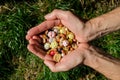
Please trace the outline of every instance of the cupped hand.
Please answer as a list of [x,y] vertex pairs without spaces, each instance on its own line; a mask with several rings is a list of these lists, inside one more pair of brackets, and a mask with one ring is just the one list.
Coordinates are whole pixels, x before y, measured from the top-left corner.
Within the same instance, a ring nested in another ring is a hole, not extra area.
[[60,62],[56,63],[57,62],[53,61],[52,57],[50,55],[46,55],[44,59],[44,62],[49,68],[52,72],[56,72],[67,71],[75,67],[80,64],[84,63],[85,57],[86,59],[86,54],[89,47],[89,45],[85,43],[81,43],[78,48],[70,52],[61,59]]
[[54,10],[50,13],[45,16],[45,18],[46,20],[42,23],[35,27],[31,28],[28,32],[26,36],[27,41],[28,40],[32,38],[32,36],[34,36],[42,32],[55,26],[61,24],[61,23],[65,26],[71,31],[75,34],[76,39],[80,42],[87,42],[88,41],[85,33],[86,33],[84,30],[85,26],[84,28],[84,23],[78,18],[69,11],[57,10],[58,9]]

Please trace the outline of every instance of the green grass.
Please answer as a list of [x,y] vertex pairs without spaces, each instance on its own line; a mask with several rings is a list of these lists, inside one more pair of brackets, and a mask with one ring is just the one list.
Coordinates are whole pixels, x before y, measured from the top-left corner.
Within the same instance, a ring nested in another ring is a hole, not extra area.
[[[115,8],[120,5],[120,1],[116,0],[31,0],[33,1],[27,0],[29,1],[21,0],[22,1],[14,0],[0,0],[0,80],[108,80],[104,76],[90,68],[82,65],[75,68],[69,71],[65,72],[54,73],[49,70],[43,63],[44,62],[28,51],[26,47],[28,43],[25,39],[25,37],[27,30],[36,25],[44,21],[44,15],[50,12],[54,9],[59,8],[57,9],[69,10],[76,14],[78,16],[85,20],[88,20],[95,17],[105,13]],[[118,58],[120,57],[120,30],[116,32],[112,33],[103,37],[93,41],[92,44],[101,48],[115,57]]]

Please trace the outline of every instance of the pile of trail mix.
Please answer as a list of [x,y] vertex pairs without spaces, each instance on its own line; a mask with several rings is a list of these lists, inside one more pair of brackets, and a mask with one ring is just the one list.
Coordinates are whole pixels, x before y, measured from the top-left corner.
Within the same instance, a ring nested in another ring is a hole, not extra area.
[[42,38],[42,42],[44,46],[44,49],[48,52],[46,53],[52,56],[54,61],[57,62],[59,62],[61,59],[63,57],[69,53],[71,51],[72,51],[78,47],[78,43],[76,39],[75,40],[75,36],[69,29],[62,25],[58,25],[60,26],[55,26],[51,29],[47,30],[42,34],[39,36]]

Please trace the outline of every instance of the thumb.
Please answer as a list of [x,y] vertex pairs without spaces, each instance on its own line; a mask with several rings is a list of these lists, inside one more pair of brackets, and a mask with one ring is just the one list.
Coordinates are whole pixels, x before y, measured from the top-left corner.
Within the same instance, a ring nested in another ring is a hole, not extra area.
[[44,19],[51,20],[58,19],[62,20],[66,18],[67,16],[68,18],[68,12],[70,11],[65,11],[57,9],[54,10],[50,13],[44,16],[46,18]]

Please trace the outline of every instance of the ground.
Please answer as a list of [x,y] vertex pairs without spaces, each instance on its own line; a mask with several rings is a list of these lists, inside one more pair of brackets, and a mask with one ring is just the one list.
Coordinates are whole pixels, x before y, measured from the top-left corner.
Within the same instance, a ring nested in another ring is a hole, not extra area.
[[[76,15],[85,21],[89,21],[88,20],[101,15],[108,12],[117,7],[120,6],[120,1],[118,0],[19,0],[0,0],[0,80],[106,80],[108,79],[101,74],[86,66],[82,65],[80,65],[75,68],[71,70],[66,72],[62,72],[54,73],[49,70],[43,63],[43,61],[28,51],[26,47],[28,43],[25,39],[25,36],[27,32],[27,30],[44,21],[44,15],[48,13],[57,8],[58,9],[69,10],[73,12]],[[105,36],[90,42],[91,44],[100,48],[104,50],[108,53],[117,58],[119,58],[120,56],[120,31],[118,31],[109,34]]]

